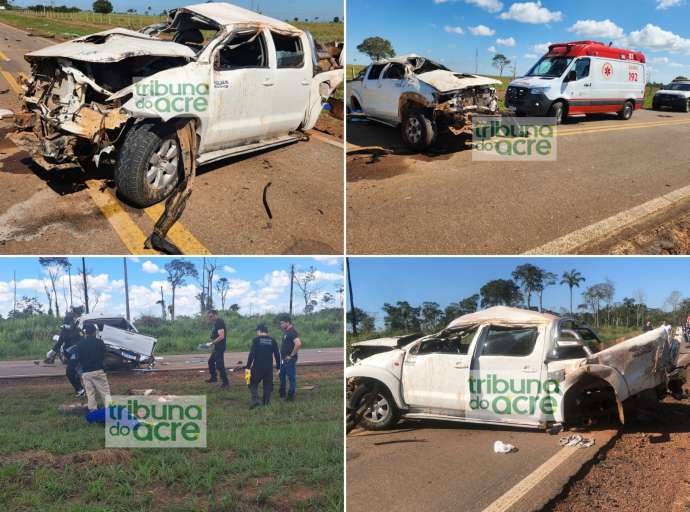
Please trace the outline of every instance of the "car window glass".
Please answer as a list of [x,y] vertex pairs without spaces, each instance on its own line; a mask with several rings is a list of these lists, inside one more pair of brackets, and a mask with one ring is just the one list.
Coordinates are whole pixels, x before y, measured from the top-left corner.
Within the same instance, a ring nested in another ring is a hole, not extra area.
[[268,66],[266,47],[264,36],[259,32],[244,32],[236,35],[219,50],[218,59],[218,69],[262,68]]
[[272,32],[272,36],[277,54],[277,68],[301,68],[304,64],[304,53],[300,37],[288,36]]
[[377,80],[379,77],[382,71],[385,66],[385,64],[375,64],[371,66],[370,71],[368,77],[369,80]]
[[508,356],[519,357],[526,356],[532,353],[538,336],[538,330],[536,327],[520,328],[495,326],[491,326],[481,346],[481,356]]
[[590,72],[590,58],[582,58],[577,61],[575,65],[576,69],[576,79],[579,80],[588,77]]
[[396,80],[400,80],[404,78],[405,74],[405,68],[402,64],[396,63],[392,63],[386,70],[383,77],[385,79]]

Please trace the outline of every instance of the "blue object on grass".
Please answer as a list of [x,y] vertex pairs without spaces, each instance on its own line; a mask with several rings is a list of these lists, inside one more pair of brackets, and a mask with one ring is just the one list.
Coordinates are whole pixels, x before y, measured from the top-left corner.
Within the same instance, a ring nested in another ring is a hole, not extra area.
[[[106,418],[106,408],[101,407],[93,411],[88,412],[85,417],[86,421],[89,423],[100,423],[105,424]],[[117,409],[124,410],[124,414],[120,413],[117,417],[122,416],[122,420],[118,420],[121,425],[128,426],[132,428],[136,427],[140,423],[126,411],[126,407],[122,406],[118,406]]]

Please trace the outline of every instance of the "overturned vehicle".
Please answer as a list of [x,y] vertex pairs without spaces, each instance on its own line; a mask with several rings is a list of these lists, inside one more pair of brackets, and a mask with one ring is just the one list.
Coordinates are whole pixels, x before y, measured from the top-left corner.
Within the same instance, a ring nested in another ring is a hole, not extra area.
[[420,152],[434,144],[438,134],[443,131],[465,129],[473,114],[495,114],[498,110],[498,100],[494,85],[501,83],[491,78],[470,74],[454,72],[444,66],[429,59],[415,55],[410,55],[375,62],[362,70],[356,78],[348,82],[348,107],[350,111],[361,114],[373,120],[396,127],[400,126],[403,140],[410,148]]
[[81,165],[86,168],[110,159],[114,164],[114,179],[120,195],[136,206],[145,207],[165,199],[198,165],[303,139],[305,130],[313,128],[326,100],[342,81],[341,44],[317,45],[310,33],[288,24],[227,3],[206,3],[171,10],[167,22],[149,26],[138,32],[118,27],[29,53],[25,57],[32,67],[31,76],[23,82],[23,110],[15,115],[18,130],[12,137],[16,144],[30,151],[38,164],[51,170]]
[[[86,314],[77,318],[74,327],[83,331],[87,325],[95,325],[98,330],[97,336],[103,341],[106,348],[104,360],[104,366],[106,370],[146,368],[152,368],[155,364],[154,352],[157,342],[156,338],[141,334],[133,324],[124,317],[116,315]],[[49,362],[57,356],[66,365],[68,357],[62,344],[57,353],[53,350],[48,352],[46,360]],[[53,340],[57,347],[60,340],[60,335],[54,335]]]
[[624,422],[640,403],[659,400],[669,392],[675,395],[682,394],[683,374],[677,366],[678,344],[662,327],[601,350],[600,340],[590,328],[580,325],[573,319],[508,307],[494,307],[457,318],[437,334],[414,339],[402,347],[394,346],[385,351],[359,360],[346,370],[348,397],[348,429],[358,424],[366,429],[379,430],[392,427],[400,418],[444,420],[475,423],[511,425],[532,428],[548,428],[556,423],[571,426],[588,426]]

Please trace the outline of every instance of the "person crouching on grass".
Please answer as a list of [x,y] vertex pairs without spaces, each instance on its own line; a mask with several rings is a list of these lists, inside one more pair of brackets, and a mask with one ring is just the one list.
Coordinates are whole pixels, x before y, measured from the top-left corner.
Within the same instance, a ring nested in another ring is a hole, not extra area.
[[84,327],[86,335],[78,344],[76,349],[78,361],[82,368],[82,380],[87,399],[87,405],[90,412],[97,410],[97,402],[96,393],[98,393],[103,401],[104,407],[108,406],[111,400],[111,395],[109,383],[104,368],[105,346],[102,340],[96,336],[98,329],[95,324],[88,324]]
[[210,345],[214,346],[208,361],[208,365],[210,377],[206,382],[211,383],[217,382],[216,370],[220,375],[222,384],[221,387],[225,388],[229,387],[229,382],[224,361],[224,355],[226,348],[226,328],[224,320],[220,318],[217,310],[211,310],[208,315],[209,319],[213,324],[213,329],[210,338]]
[[[277,343],[273,338],[268,335],[268,328],[263,324],[259,324],[256,329],[257,336],[253,339],[247,362],[246,368],[251,371],[250,383],[249,384],[251,396],[250,410],[260,405],[269,405],[271,394],[273,387],[273,358],[275,359],[276,369],[280,371],[280,354]],[[262,400],[259,400],[258,389],[260,383],[263,383],[263,395]]]

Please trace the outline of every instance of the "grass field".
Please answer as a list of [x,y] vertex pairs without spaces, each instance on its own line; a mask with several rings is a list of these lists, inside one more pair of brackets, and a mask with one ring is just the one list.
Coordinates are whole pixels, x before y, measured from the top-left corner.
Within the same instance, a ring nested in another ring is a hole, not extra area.
[[313,391],[298,390],[296,402],[284,403],[277,399],[270,406],[247,410],[248,388],[235,380],[228,392],[204,383],[198,374],[171,373],[143,376],[110,376],[112,392],[124,394],[131,386],[154,387],[164,393],[207,394],[208,413],[207,449],[104,449],[104,426],[87,424],[81,417],[59,415],[57,405],[70,402],[70,387],[63,379],[18,381],[4,386],[0,399],[0,502],[4,511],[157,511],[173,512],[206,510],[246,512],[264,510],[338,511],[343,509],[342,372],[340,368],[298,370],[298,386],[313,385]]
[[[6,10],[8,11],[0,11],[0,21],[16,27],[35,31],[65,39],[88,34],[114,27],[123,27],[137,30],[145,26],[163,21],[167,18],[161,16],[132,15],[121,13],[113,13],[106,15],[97,14],[89,12],[69,13],[50,13],[45,14],[29,11]],[[309,30],[317,41],[327,42],[335,40],[344,41],[344,25],[340,23],[289,22],[301,29]]]
[[[42,315],[21,319],[0,321],[0,360],[43,357],[52,345],[52,337],[59,332],[61,321],[53,317]],[[140,332],[157,338],[156,354],[174,354],[195,352],[197,344],[207,341],[211,331],[211,326],[205,319],[178,317],[174,323],[162,321],[154,317],[147,317],[134,322]],[[316,312],[312,314],[294,316],[293,321],[302,339],[304,348],[342,347],[342,309],[330,309]],[[228,351],[243,351],[248,349],[255,334],[256,324],[266,323],[273,337],[280,341],[281,333],[275,321],[275,315],[258,315],[247,317],[225,311],[222,315],[225,319],[228,330]]]

